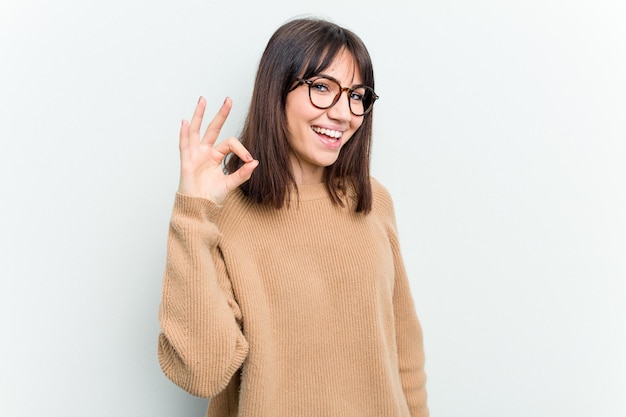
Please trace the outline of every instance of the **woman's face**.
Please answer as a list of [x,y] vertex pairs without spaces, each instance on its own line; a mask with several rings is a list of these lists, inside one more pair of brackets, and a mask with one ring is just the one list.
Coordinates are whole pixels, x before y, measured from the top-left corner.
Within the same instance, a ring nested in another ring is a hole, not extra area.
[[[296,181],[300,184],[322,183],[324,168],[333,164],[337,159],[342,148],[350,139],[363,122],[363,116],[354,116],[349,109],[347,93],[343,92],[338,102],[333,106],[327,109],[319,109],[312,104],[309,98],[309,89],[307,84],[301,84],[287,95],[286,104],[286,114],[288,133],[288,141],[291,148],[290,158]],[[351,87],[362,82],[353,58],[348,52],[339,53],[333,63],[322,73],[338,80],[342,87]]]

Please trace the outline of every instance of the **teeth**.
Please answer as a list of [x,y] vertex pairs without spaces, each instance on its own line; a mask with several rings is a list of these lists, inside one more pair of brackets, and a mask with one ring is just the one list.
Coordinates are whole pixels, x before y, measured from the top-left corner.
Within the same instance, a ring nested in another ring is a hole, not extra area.
[[324,128],[316,127],[315,126],[311,128],[316,132],[333,138],[338,139],[342,136],[342,132],[334,130]]

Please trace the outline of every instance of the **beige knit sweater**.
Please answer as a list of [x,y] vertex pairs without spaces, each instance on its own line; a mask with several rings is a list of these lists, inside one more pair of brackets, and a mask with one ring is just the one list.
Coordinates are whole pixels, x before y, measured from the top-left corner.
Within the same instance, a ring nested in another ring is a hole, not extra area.
[[280,210],[250,202],[238,190],[230,194],[221,207],[201,198],[177,195],[170,224],[167,259],[160,312],[159,361],[164,372],[173,382],[194,395],[211,398],[207,417],[366,417],[428,417],[422,338],[398,244],[392,201],[387,191],[373,179],[373,211],[367,215],[355,213],[352,207],[343,208],[333,204],[322,185],[302,186],[290,206]]

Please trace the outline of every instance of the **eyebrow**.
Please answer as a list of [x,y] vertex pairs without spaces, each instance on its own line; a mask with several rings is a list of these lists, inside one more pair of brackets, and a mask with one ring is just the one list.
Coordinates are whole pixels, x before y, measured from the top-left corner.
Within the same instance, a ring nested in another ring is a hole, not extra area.
[[[340,84],[341,87],[344,87],[339,80],[332,76],[328,74],[322,73],[312,76],[315,77],[322,77],[320,76],[326,77],[332,79],[336,81]],[[353,84],[348,88],[352,88],[356,86],[365,86],[365,84],[361,83],[356,83],[358,84]],[[354,76],[353,74],[353,78],[354,80]]]

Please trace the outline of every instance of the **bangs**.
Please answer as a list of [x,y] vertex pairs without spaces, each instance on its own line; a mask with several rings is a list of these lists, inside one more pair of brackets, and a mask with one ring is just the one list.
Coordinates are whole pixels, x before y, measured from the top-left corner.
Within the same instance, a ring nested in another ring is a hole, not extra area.
[[333,62],[344,53],[349,55],[352,59],[354,64],[354,71],[359,74],[363,84],[373,87],[373,76],[370,75],[372,71],[369,55],[362,45],[356,44],[343,31],[339,32],[331,29],[329,31],[309,39],[309,44],[304,48],[306,57],[303,67],[296,73],[303,78],[309,78],[321,74],[325,70],[330,67]]

